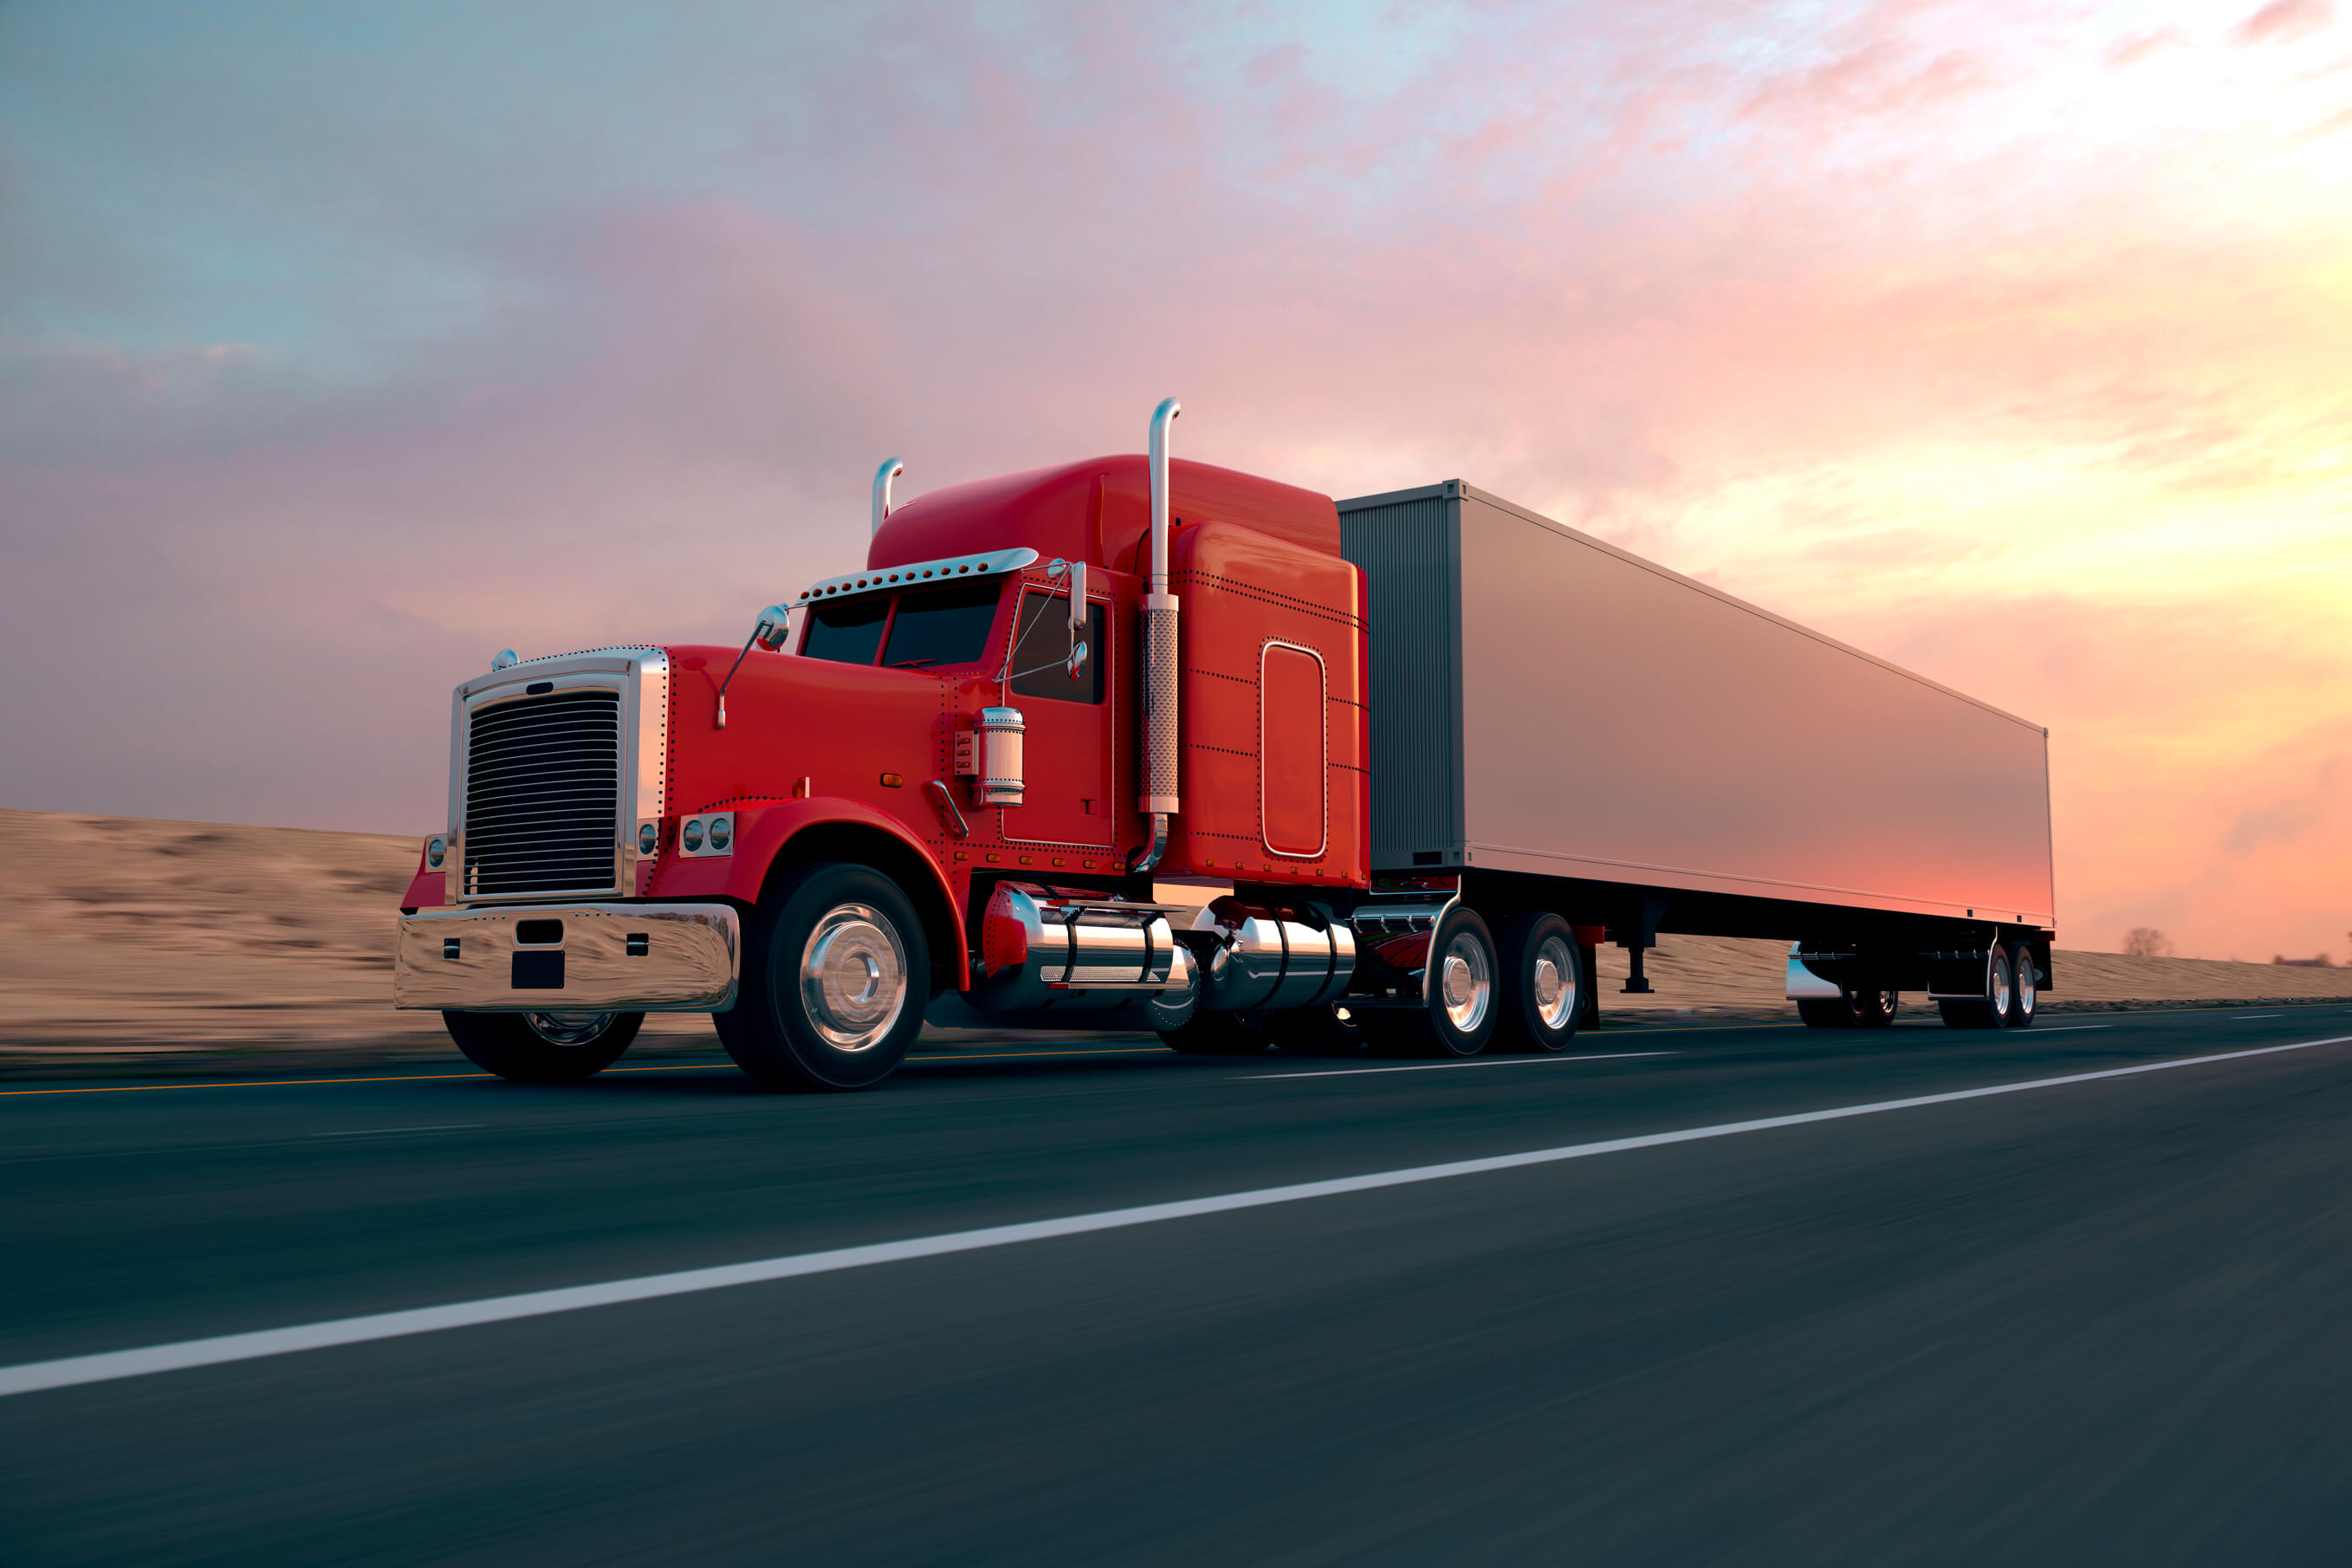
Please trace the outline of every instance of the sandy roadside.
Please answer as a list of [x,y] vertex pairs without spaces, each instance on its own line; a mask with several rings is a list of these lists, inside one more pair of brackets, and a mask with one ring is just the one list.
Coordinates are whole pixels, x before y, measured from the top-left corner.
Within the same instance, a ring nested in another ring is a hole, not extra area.
[[[0,855],[16,871],[12,899],[0,903],[0,1074],[36,1075],[413,1061],[460,1063],[435,1016],[395,1012],[389,1005],[390,940],[397,902],[417,861],[418,840],[381,836],[0,810]],[[1604,949],[1600,968],[1602,1006],[1609,1016],[1783,1018],[1794,1016],[1781,995],[1785,942],[1668,936],[1646,964],[1657,991],[1647,996],[1624,995],[1625,954]],[[2352,998],[2352,972],[2200,960],[2150,959],[2060,950],[2051,1005],[2057,1008],[2233,1000]],[[656,1056],[716,1048],[708,1018],[654,1016],[632,1056]],[[965,1044],[983,1037],[941,1035]]]

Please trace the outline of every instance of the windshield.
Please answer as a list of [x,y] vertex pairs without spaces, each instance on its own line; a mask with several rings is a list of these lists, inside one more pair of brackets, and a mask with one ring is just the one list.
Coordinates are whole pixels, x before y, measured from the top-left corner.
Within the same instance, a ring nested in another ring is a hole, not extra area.
[[881,663],[893,668],[971,664],[984,658],[1001,592],[1001,581],[990,578],[901,594]]
[[854,664],[871,664],[879,647],[891,602],[890,596],[878,595],[824,603],[811,606],[802,651],[804,657]]
[[888,668],[926,668],[970,665],[985,660],[1003,581],[992,576],[895,594],[872,594],[811,605],[802,651],[804,657],[853,664],[880,663]]

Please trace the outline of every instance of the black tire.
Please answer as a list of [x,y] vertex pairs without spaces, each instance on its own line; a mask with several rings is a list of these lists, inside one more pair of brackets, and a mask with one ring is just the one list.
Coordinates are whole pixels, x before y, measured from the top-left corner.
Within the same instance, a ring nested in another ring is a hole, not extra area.
[[1969,1028],[2000,1028],[2007,1026],[2014,988],[2011,980],[2010,957],[2006,950],[1995,950],[1988,965],[1988,994],[1981,998],[1947,998],[1937,1001],[1941,1016],[1947,1026]]
[[1337,1006],[1326,1006],[1285,1010],[1273,1016],[1271,1035],[1274,1046],[1286,1051],[1314,1055],[1351,1055],[1362,1050],[1365,1041],[1358,1014],[1341,1019]]
[[1573,928],[1558,915],[1528,912],[1513,918],[1504,926],[1497,957],[1501,964],[1500,1013],[1490,1050],[1549,1054],[1564,1050],[1572,1043],[1585,1004],[1580,951]]
[[482,1069],[516,1081],[548,1083],[582,1081],[605,1068],[625,1052],[643,1024],[643,1013],[590,1015],[572,1013],[496,1014],[447,1011],[443,1014],[446,1026],[462,1054]]
[[919,1032],[931,988],[927,936],[912,904],[894,882],[871,868],[849,863],[818,863],[795,869],[755,913],[745,945],[742,981],[735,1008],[713,1016],[721,1042],[740,1068],[765,1086],[793,1092],[843,1091],[873,1087],[902,1062]]
[[1892,991],[1856,991],[1847,988],[1836,998],[1810,998],[1798,1001],[1799,1016],[1806,1025],[1816,1027],[1891,1027],[1899,1011],[1899,994]]
[[1367,1009],[1366,1028],[1374,1050],[1383,1055],[1470,1058],[1486,1049],[1499,1024],[1502,973],[1493,937],[1483,919],[1473,910],[1456,903],[1433,931],[1427,959],[1429,997],[1423,1006],[1407,1009]]
[[1261,1054],[1274,1044],[1276,1014],[1263,1010],[1240,1011],[1198,1011],[1180,1028],[1161,1033],[1160,1037],[1171,1048],[1185,1054],[1221,1056],[1244,1056]]
[[2011,945],[2010,952],[2012,980],[2007,1026],[2011,1027],[2030,1027],[2038,1015],[2038,973],[2031,950],[2025,943]]

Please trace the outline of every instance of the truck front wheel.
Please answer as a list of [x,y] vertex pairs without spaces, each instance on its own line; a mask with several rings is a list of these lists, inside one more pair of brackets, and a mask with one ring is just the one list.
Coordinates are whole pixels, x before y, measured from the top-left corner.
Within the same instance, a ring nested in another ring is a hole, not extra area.
[[1433,934],[1427,959],[1427,997],[1423,1005],[1414,1008],[1366,1010],[1366,1026],[1376,1050],[1384,1055],[1468,1058],[1483,1052],[1496,1029],[1500,1010],[1501,971],[1493,938],[1484,920],[1473,910],[1457,905],[1445,916]]
[[764,1085],[791,1091],[835,1091],[868,1088],[888,1075],[906,1056],[919,1031],[928,997],[930,963],[924,929],[906,896],[889,879],[866,867],[845,863],[820,863],[798,868],[761,904],[746,940],[737,1006],[713,1016],[720,1040],[740,1068]]
[[583,1080],[604,1069],[626,1051],[643,1024],[643,1013],[476,1013],[447,1011],[443,1014],[446,1028],[462,1053],[478,1067],[500,1077],[525,1082],[567,1082]]

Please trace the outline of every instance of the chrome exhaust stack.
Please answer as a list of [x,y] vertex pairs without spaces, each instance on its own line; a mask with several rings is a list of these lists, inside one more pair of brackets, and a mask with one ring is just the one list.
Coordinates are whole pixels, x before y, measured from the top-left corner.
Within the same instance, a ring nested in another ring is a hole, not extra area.
[[885,461],[877,471],[873,481],[871,510],[871,531],[877,535],[891,511],[891,483],[894,479],[904,472],[905,466],[902,459],[895,457]]
[[1179,676],[1179,600],[1168,592],[1170,514],[1169,429],[1181,410],[1177,397],[1163,398],[1151,416],[1149,437],[1150,506],[1150,577],[1143,605],[1145,644],[1143,712],[1145,787],[1138,807],[1150,818],[1150,839],[1129,863],[1129,873],[1144,874],[1157,867],[1167,847],[1170,817],[1179,813],[1178,679]]

